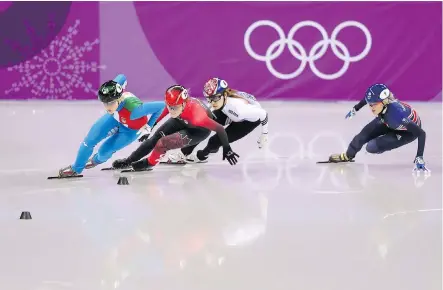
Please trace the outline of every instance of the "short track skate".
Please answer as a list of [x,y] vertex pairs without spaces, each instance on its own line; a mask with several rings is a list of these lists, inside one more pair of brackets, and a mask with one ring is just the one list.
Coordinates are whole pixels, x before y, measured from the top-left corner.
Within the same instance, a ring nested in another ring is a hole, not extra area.
[[328,161],[318,161],[315,163],[320,164],[326,164],[331,163],[340,164],[347,163],[351,163],[355,162],[355,160],[343,161],[339,162],[327,160]]
[[48,181],[50,179],[65,179],[80,178],[84,176],[82,175],[74,175],[72,176],[53,176],[47,177]]

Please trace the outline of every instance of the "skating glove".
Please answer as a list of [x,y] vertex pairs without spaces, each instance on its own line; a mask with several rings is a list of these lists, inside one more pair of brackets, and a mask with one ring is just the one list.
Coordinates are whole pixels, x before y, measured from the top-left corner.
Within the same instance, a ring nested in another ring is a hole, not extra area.
[[346,115],[345,119],[351,119],[354,115],[355,117],[356,111],[354,107],[353,107]]
[[414,161],[415,165],[413,169],[413,173],[421,174],[420,173],[420,172],[424,172],[426,176],[426,174],[430,174],[431,171],[426,167],[425,162],[422,156],[417,156]]
[[258,146],[260,149],[264,147],[267,144],[268,140],[268,133],[264,133],[262,132],[260,137],[259,138],[258,142],[257,140]]
[[237,153],[233,152],[230,146],[226,146],[228,147],[223,147],[223,160],[227,159],[228,161],[231,165],[235,165],[238,161],[237,162],[237,158],[239,158],[239,156]]
[[141,142],[142,142],[149,138],[150,134],[151,134],[151,130],[152,130],[150,126],[146,125],[145,124],[137,133],[138,137],[138,141]]

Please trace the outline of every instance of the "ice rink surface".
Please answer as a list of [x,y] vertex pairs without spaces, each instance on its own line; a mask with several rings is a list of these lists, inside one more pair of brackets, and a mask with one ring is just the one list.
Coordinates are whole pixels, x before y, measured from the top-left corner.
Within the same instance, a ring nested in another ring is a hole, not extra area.
[[[412,171],[417,141],[396,151],[374,156],[361,151],[353,164],[333,164],[319,165],[314,162],[343,150],[354,135],[372,118],[368,108],[364,108],[351,120],[345,120],[344,116],[354,103],[309,103],[267,102],[262,105],[268,109],[270,130],[269,151],[258,150],[256,143],[260,130],[231,146],[240,156],[240,163],[233,167],[222,161],[220,153],[213,156],[208,164],[177,166],[160,165],[151,172],[127,174],[130,186],[116,185],[120,173],[100,171],[100,167],[84,171],[84,178],[67,180],[46,180],[48,176],[73,162],[78,148],[93,122],[103,113],[98,102],[4,102],[0,103],[1,144],[0,157],[0,286],[6,290],[112,289],[211,290],[297,290],[440,290],[442,286],[442,103],[411,103],[420,114],[427,137],[425,159],[432,172],[431,178],[413,178]],[[113,157],[124,157],[139,145],[135,143]],[[21,211],[31,211],[32,220],[19,220]]]

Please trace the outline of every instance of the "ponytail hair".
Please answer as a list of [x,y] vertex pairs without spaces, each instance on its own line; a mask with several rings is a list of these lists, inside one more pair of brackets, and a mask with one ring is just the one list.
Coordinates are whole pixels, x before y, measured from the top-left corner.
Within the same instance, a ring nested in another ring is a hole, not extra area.
[[224,91],[227,92],[227,97],[237,98],[244,99],[244,98],[237,94],[238,90],[233,89],[229,88],[228,88]]
[[383,105],[387,105],[398,101],[392,93],[391,91],[389,95],[386,99],[385,99],[382,101]]

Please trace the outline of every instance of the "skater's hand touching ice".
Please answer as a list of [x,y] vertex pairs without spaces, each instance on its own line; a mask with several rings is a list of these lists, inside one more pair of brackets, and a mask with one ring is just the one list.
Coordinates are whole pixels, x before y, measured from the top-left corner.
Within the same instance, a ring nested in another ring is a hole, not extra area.
[[355,108],[354,107],[346,114],[345,119],[350,119],[355,116],[356,112]]
[[226,146],[228,147],[223,147],[223,160],[227,159],[228,161],[231,165],[234,165],[239,161],[236,159],[240,157],[239,156],[237,153],[233,152],[230,146]]
[[420,175],[420,172],[424,172],[425,175],[429,175],[431,172],[426,166],[425,162],[422,156],[417,156],[414,161],[415,165],[413,169],[413,173],[415,173],[418,175]]

